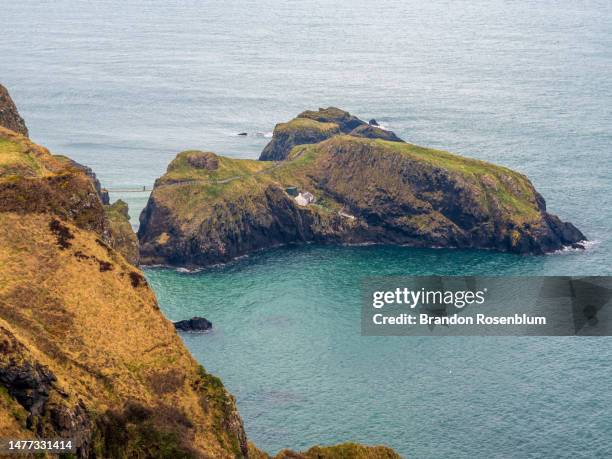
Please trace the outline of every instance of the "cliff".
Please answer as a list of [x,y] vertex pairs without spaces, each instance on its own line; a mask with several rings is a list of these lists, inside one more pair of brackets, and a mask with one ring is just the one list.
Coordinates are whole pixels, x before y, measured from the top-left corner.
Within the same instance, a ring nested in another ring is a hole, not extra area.
[[110,227],[110,231],[113,236],[111,242],[111,246],[125,257],[128,262],[134,265],[138,265],[139,261],[139,243],[136,235],[133,230],[129,220],[128,206],[123,200],[118,200],[111,205],[105,205],[105,211]]
[[289,122],[277,124],[274,129],[272,139],[262,152],[259,159],[263,161],[279,161],[287,159],[293,147],[300,145],[317,143],[337,135],[346,134],[353,136],[373,139],[377,138],[397,142],[403,142],[398,136],[377,126],[370,125],[347,112],[334,107],[330,107],[325,109],[321,108],[317,111],[305,111]]
[[27,137],[28,135],[28,130],[24,121],[20,115],[15,105],[6,88],[0,84],[0,126],[11,130]]
[[129,225],[127,214],[116,214],[108,204],[108,196],[91,169],[60,155],[53,155],[45,148],[34,143],[27,138],[13,131],[0,127],[0,207],[1,212],[52,214],[64,219],[69,219],[83,229],[96,231],[104,242],[117,249],[132,262],[138,259],[138,242]]
[[[544,200],[525,176],[507,168],[445,152],[405,143],[343,135],[335,135],[325,141],[293,147],[287,160],[279,163],[223,158],[210,153],[187,152],[179,154],[156,184],[149,201],[141,216],[140,237],[142,262],[178,265],[208,265],[227,261],[256,250],[291,243],[372,243],[399,244],[420,247],[448,247],[488,249],[521,254],[542,254],[585,239],[584,235],[572,225],[547,212]],[[214,159],[215,168],[198,168],[191,165],[200,154]],[[303,202],[311,195],[314,202]]]
[[[112,247],[111,222],[90,178],[82,170],[13,132],[1,130],[0,137],[0,430],[4,435],[30,438],[34,436],[74,438],[78,446],[77,457],[241,457],[247,454],[246,437],[232,397],[217,378],[205,372],[185,349],[173,326],[160,312],[154,295],[141,272]],[[109,212],[124,215],[125,207],[119,202]]]

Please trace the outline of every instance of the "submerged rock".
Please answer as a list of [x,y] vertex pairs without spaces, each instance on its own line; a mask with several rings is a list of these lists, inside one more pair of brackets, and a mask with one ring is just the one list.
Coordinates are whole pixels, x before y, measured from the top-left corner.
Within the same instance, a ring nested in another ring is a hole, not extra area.
[[211,330],[213,326],[211,322],[206,319],[202,317],[193,317],[193,318],[185,320],[174,322],[174,325],[177,330],[188,332],[201,332]]
[[4,86],[0,84],[0,126],[4,127],[27,137],[28,135],[28,131],[25,122],[18,112],[17,108],[9,94],[7,89]]
[[[276,164],[219,157],[219,169],[211,173],[184,167],[186,153],[181,153],[169,166],[168,173],[159,179],[141,216],[139,235],[143,263],[199,266],[221,263],[263,248],[293,243],[373,243],[398,244],[419,247],[447,247],[489,249],[520,254],[544,254],[587,239],[576,227],[547,212],[544,200],[525,176],[507,168],[445,152],[401,142],[344,135],[335,135],[320,143],[294,146],[286,161]],[[303,191],[312,192],[313,200],[302,206],[294,197]]]

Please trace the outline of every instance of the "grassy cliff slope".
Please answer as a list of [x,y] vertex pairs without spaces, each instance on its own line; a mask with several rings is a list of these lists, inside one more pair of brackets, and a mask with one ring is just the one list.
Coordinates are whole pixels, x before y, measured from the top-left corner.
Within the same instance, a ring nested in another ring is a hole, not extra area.
[[2,130],[0,144],[0,422],[3,434],[76,438],[79,457],[239,457],[247,454],[245,434],[233,400],[218,379],[206,373],[184,348],[171,323],[163,317],[142,273],[113,248],[107,213],[91,181],[84,172],[13,132]]

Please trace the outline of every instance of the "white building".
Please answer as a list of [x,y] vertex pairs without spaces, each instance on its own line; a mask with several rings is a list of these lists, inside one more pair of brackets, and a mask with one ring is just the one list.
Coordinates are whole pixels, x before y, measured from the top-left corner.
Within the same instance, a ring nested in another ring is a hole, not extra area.
[[305,191],[307,192],[299,193],[295,198],[296,203],[301,206],[306,206],[310,204],[315,202],[315,198],[313,194],[309,192]]

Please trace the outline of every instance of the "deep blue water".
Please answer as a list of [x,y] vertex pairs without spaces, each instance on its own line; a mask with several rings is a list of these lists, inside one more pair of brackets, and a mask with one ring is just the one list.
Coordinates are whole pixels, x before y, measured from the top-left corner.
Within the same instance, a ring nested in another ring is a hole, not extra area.
[[[604,457],[612,455],[611,341],[607,339],[544,338],[367,338],[359,336],[359,278],[374,274],[611,274],[612,238],[612,4],[608,1],[350,1],[143,1],[24,1],[3,3],[0,36],[0,82],[9,88],[36,141],[93,167],[109,189],[150,186],[178,151],[195,147],[241,158],[257,158],[276,122],[287,120],[306,108],[336,105],[366,119],[373,117],[409,141],[499,163],[526,173],[548,201],[549,210],[576,224],[593,242],[585,253],[569,252],[541,257],[521,257],[491,253],[378,247],[307,247],[276,250],[195,274],[158,269],[146,271],[166,313],[172,320],[200,313],[215,322],[216,332],[203,336],[185,336],[186,345],[209,370],[219,374],[236,397],[250,438],[268,451],[350,439],[391,445],[409,457]],[[146,193],[112,193],[130,202],[134,218],[147,201]]]

